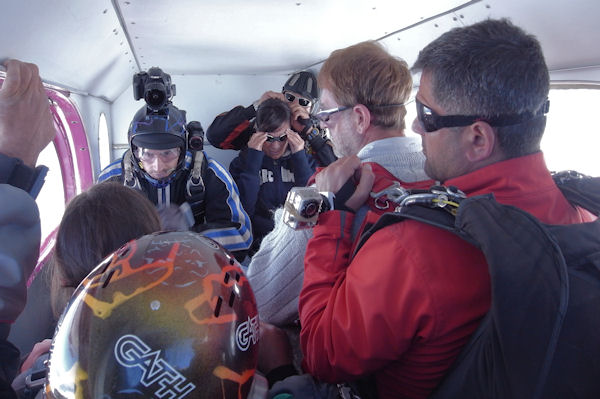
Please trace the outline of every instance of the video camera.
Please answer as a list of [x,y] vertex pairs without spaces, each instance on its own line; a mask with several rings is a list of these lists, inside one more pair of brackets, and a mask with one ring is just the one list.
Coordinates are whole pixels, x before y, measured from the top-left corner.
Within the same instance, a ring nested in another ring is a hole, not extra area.
[[171,83],[171,75],[164,73],[159,67],[152,67],[146,72],[142,72],[138,73],[133,76],[133,91],[135,101],[144,98],[149,109],[156,112],[160,111],[166,108],[173,96],[175,96],[176,90],[175,85]]

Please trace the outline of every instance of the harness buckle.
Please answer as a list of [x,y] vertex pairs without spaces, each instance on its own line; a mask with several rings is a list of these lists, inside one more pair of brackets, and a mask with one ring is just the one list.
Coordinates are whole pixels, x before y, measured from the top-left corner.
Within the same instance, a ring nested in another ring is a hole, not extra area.
[[390,186],[378,192],[371,192],[370,195],[374,200],[375,207],[382,210],[386,209],[390,207],[390,201],[397,204],[401,202],[406,196],[411,195],[409,191],[401,186],[396,180]]

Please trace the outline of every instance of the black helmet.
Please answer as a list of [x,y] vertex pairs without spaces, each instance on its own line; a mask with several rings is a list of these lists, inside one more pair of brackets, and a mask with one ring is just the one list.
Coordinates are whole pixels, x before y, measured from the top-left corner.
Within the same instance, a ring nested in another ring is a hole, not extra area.
[[60,320],[52,343],[46,392],[50,398],[76,397],[87,398],[148,398],[152,397],[189,398],[245,398],[250,390],[258,359],[259,322],[255,299],[248,281],[235,259],[213,240],[192,232],[168,232],[144,236],[123,246],[97,266],[80,284]]
[[283,87],[282,92],[291,91],[297,93],[310,100],[314,103],[318,100],[319,94],[317,83],[317,80],[313,73],[306,71],[302,71],[293,74],[286,82]]
[[179,109],[171,104],[159,112],[155,112],[144,106],[136,113],[129,127],[128,136],[129,146],[134,154],[134,147],[138,147],[158,150],[179,147],[182,149],[181,153],[185,154],[187,147],[187,143],[186,118],[185,111]]

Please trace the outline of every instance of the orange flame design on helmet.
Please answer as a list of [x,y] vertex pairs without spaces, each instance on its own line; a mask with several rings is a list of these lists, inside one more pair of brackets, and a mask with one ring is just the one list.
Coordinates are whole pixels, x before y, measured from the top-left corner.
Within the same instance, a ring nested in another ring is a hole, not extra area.
[[[114,309],[130,299],[160,284],[167,279],[173,272],[175,258],[180,245],[179,243],[174,243],[166,259],[160,259],[156,261],[137,268],[132,268],[130,262],[137,249],[137,241],[132,241],[124,250],[129,249],[124,255],[121,251],[114,255],[108,267],[112,268],[111,272],[107,274],[102,273],[94,275],[91,279],[91,288],[101,285],[106,285],[110,281],[115,282],[145,270],[152,269],[164,269],[164,274],[153,280],[146,285],[138,287],[135,291],[128,295],[120,291],[115,292],[112,303],[99,300],[91,295],[86,295],[84,299],[85,303],[93,310],[95,316],[104,319],[108,318]],[[85,279],[82,284],[86,284],[89,280]]]

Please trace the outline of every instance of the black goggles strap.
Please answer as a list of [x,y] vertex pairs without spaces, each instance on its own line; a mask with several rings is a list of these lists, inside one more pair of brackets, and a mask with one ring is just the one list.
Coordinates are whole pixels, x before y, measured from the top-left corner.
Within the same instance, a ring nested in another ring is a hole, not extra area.
[[519,114],[499,115],[490,117],[474,116],[451,115],[447,116],[437,116],[437,128],[467,126],[479,121],[485,121],[490,125],[496,127],[500,127],[514,125],[522,123],[532,119],[536,117],[545,115],[549,110],[549,100],[547,99],[537,112],[524,112]]

